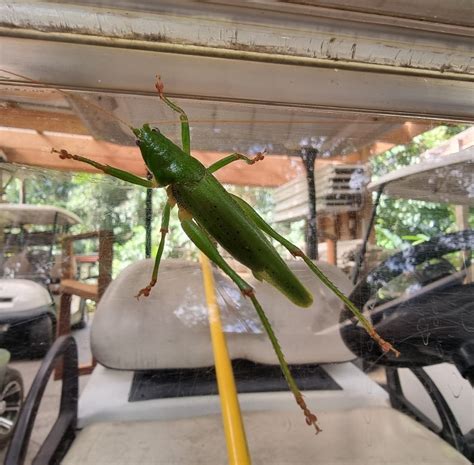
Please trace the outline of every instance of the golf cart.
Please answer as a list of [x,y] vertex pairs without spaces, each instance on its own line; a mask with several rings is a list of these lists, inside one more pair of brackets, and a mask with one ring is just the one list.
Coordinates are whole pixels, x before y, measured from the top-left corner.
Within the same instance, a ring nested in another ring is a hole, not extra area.
[[[247,302],[226,277],[214,272],[250,452],[254,464],[278,463],[386,464],[470,464],[472,457],[472,359],[473,303],[470,256],[474,243],[472,230],[446,235],[397,254],[353,286],[345,274],[332,265],[320,263],[321,268],[339,288],[362,306],[382,336],[395,343],[402,353],[401,357],[383,356],[363,331],[344,313],[336,297],[317,281],[300,261],[291,261],[288,265],[314,295],[316,304],[304,311],[287,302],[274,288],[247,275],[276,331],[298,384],[303,388],[306,402],[316,410],[324,432],[316,438],[306,424],[285,384],[267,338],[246,308]],[[147,299],[135,300],[137,283],[147,282],[153,266],[152,260],[143,260],[127,267],[110,285],[99,303],[91,334],[92,352],[98,363],[77,403],[77,350],[72,337],[59,338],[46,357],[32,387],[14,439],[7,454],[5,465],[23,464],[37,407],[57,357],[64,358],[63,394],[59,418],[37,454],[35,463],[89,464],[182,463],[226,463],[226,454],[206,316],[206,303],[199,264],[178,260],[164,260],[157,285]],[[446,179],[446,172],[465,170],[472,175],[472,149],[457,162],[457,157],[446,157],[442,162],[410,168],[399,180],[409,179],[410,174]],[[355,354],[372,363],[389,366],[387,391],[354,365]],[[418,281],[392,283],[392,277],[413,272]],[[236,324],[229,303],[246,319]],[[446,389],[456,390],[457,395],[447,393]],[[452,376],[456,366],[460,374]]]
[[[59,297],[58,291],[61,274],[61,258],[57,251],[58,238],[68,230],[70,226],[80,223],[80,219],[72,213],[55,206],[0,203],[0,324],[2,345],[9,347],[13,350],[35,356],[43,356],[54,341],[56,318],[56,310]],[[78,298],[72,303],[71,320],[73,326],[81,326],[85,320],[85,302]]]
[[[474,145],[457,153],[442,156],[430,155],[422,162],[393,171],[371,183],[368,188],[377,193],[370,227],[358,258],[354,277],[357,284],[349,296],[371,319],[377,330],[390,340],[395,340],[401,353],[399,358],[384,358],[346,310],[341,315],[341,334],[348,347],[368,364],[384,364],[387,368],[387,385],[392,406],[410,415],[443,438],[470,459],[474,461],[474,417],[473,413],[474,359],[474,346],[472,335],[474,328],[474,278],[472,260],[474,245],[474,232],[468,225],[469,208],[474,202],[472,193],[474,174]],[[405,198],[456,205],[460,212],[460,231],[442,235],[405,249],[393,255],[357,281],[358,271],[362,266],[368,238],[382,192],[397,198]]]

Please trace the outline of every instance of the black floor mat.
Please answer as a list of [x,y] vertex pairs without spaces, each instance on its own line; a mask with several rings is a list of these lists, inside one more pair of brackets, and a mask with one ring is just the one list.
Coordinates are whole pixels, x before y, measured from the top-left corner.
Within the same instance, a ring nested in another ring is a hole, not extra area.
[[[185,369],[167,369],[135,372],[129,398],[130,402],[164,398],[210,395],[217,395],[217,387],[214,366],[205,368]],[[232,362],[238,393],[287,391],[288,387],[279,366],[260,364],[244,360],[236,360]],[[309,364],[290,366],[292,373],[301,390],[340,390],[341,388],[319,365]]]

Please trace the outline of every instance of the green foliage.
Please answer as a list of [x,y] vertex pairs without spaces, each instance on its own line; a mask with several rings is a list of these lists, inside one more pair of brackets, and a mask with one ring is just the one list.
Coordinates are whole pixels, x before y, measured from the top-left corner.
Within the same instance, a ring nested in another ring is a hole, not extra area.
[[[62,207],[78,215],[82,220],[82,224],[74,227],[71,232],[75,233],[105,229],[112,229],[115,237],[113,271],[114,275],[131,263],[145,257],[145,189],[100,174],[66,173],[35,169],[22,169],[21,173],[25,181],[26,202],[33,204],[49,204]],[[384,196],[379,206],[376,230],[378,244],[387,248],[400,248],[404,242],[417,243],[442,232],[455,230],[453,210],[450,206],[410,200],[394,199]],[[371,160],[373,176],[378,177],[390,171],[417,161],[421,153],[460,132],[465,127],[457,126],[440,126],[414,138],[410,144],[396,147]],[[170,230],[163,257],[197,258],[197,253],[179,225],[176,209],[173,209],[170,221]],[[274,206],[271,189],[235,186],[225,186],[229,191],[241,197],[251,204],[267,222],[272,223],[272,213]],[[157,248],[162,210],[166,199],[165,190],[153,190],[153,213],[152,230],[153,254]],[[304,220],[291,223],[272,224],[278,232],[300,247],[304,248]],[[88,253],[97,250],[97,245],[90,240],[77,243],[75,253]],[[19,182],[13,182],[7,190],[7,201],[18,202]],[[280,253],[287,256],[287,251],[282,246],[276,245]],[[474,215],[470,222],[474,227]]]
[[[144,234],[145,190],[99,174],[95,175],[80,173],[75,174],[28,168],[21,171],[24,184],[25,198],[27,203],[38,205],[53,205],[64,208],[78,215],[82,223],[74,226],[70,232],[74,234],[89,231],[96,231],[100,229],[111,229],[115,235],[114,258],[114,274],[122,269],[121,260],[125,264],[144,256]],[[97,241],[88,240],[75,243],[75,253],[85,254],[97,251]],[[7,202],[18,202],[19,181],[10,185],[7,191]]]
[[[377,243],[382,247],[391,249],[402,247],[404,243],[419,243],[441,233],[447,233],[456,229],[454,211],[453,206],[414,200],[390,198],[384,195],[381,199],[377,213],[377,218],[375,227]],[[423,152],[438,145],[442,142],[449,139],[467,127],[459,125],[457,126],[440,126],[417,136],[408,144],[397,146],[371,159],[371,168],[374,179],[399,168],[418,162]]]

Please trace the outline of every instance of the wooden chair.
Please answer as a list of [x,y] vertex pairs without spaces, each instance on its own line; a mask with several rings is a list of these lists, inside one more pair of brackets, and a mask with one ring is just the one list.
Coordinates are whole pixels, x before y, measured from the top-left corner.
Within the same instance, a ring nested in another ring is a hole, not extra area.
[[[71,330],[70,312],[72,295],[75,295],[98,302],[111,281],[114,236],[112,231],[106,230],[90,232],[75,235],[67,236],[62,239],[62,276],[60,284],[60,305],[57,323],[57,337],[64,335],[70,334]],[[94,239],[98,237],[99,245],[98,259],[99,269],[98,284],[92,284],[84,283],[75,279],[76,272],[72,258],[74,254],[73,249],[74,242],[84,240]],[[89,364],[79,366],[79,374],[90,374],[96,363],[93,358]],[[55,372],[55,379],[62,379],[62,363],[59,363]]]

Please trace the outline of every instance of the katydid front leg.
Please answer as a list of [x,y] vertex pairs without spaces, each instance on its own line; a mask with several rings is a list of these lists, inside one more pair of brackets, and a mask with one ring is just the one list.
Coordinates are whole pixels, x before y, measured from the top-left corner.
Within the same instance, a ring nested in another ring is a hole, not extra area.
[[71,159],[88,164],[111,176],[133,184],[142,186],[148,188],[154,188],[158,187],[156,181],[142,178],[131,173],[111,166],[102,164],[88,158],[82,156],[69,153],[67,150],[63,149],[60,150],[52,149],[52,153],[57,153],[62,160]]
[[180,115],[181,127],[181,131],[182,147],[184,152],[190,155],[190,136],[189,121],[188,117],[186,113],[183,109],[173,102],[168,99],[164,94],[164,85],[162,81],[160,76],[157,76],[157,80],[155,86],[160,98],[167,106]]
[[[175,103],[168,99],[164,94],[164,85],[159,75],[156,80],[155,86],[158,92],[160,99],[171,109],[180,115],[181,127],[182,145],[183,151],[190,155],[190,135],[189,120],[185,111]],[[263,160],[265,151],[259,152],[252,158],[238,153],[233,153],[223,159],[216,162],[207,168],[208,171],[212,173],[233,162],[239,160],[243,160],[248,164],[252,165],[258,161]]]
[[220,254],[205,232],[192,218],[190,213],[181,208],[178,213],[182,228],[194,244],[213,262],[225,273],[231,278],[245,296],[249,297],[260,319],[271,342],[281,367],[284,376],[290,389],[294,396],[297,403],[303,411],[306,422],[309,426],[313,425],[316,430],[316,434],[322,431],[317,422],[317,417],[309,410],[301,393],[292,375],[277,338],[269,321],[262,307],[256,297],[253,288],[235,272]]
[[259,161],[264,159],[264,152],[259,152],[252,158],[239,153],[233,153],[218,161],[209,166],[207,169],[210,173],[212,173],[237,160],[244,160],[247,164],[252,165]]
[[347,306],[368,333],[377,343],[385,354],[390,351],[394,353],[397,358],[401,353],[394,348],[391,344],[383,339],[377,332],[373,326],[368,320],[349,298],[344,294],[339,289],[323,272],[313,261],[306,256],[303,251],[279,234],[246,202],[242,199],[232,194],[231,195],[244,211],[248,218],[265,233],[280,243],[295,257],[301,257],[318,278]]
[[[53,149],[53,152],[58,153],[61,159],[71,159],[91,165],[109,175],[127,182],[149,188],[157,187],[156,182],[145,179],[123,170],[106,165],[101,164],[93,160],[78,155],[74,155],[65,150],[57,150]],[[168,229],[171,209],[175,204],[169,199],[163,210],[161,229],[160,228],[161,237],[150,282],[145,288],[141,289],[135,297],[138,299],[142,295],[146,297],[150,294],[152,287],[156,284],[159,266],[164,248],[166,234],[168,233]]]
[[164,208],[162,215],[162,219],[161,226],[160,230],[161,236],[157,253],[155,259],[152,275],[150,282],[146,287],[141,289],[136,296],[137,300],[142,296],[148,297],[157,280],[159,268],[164,248],[166,235],[169,231],[170,212],[174,205],[168,200]]

